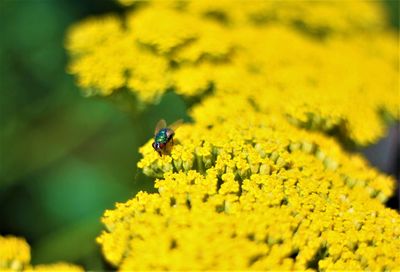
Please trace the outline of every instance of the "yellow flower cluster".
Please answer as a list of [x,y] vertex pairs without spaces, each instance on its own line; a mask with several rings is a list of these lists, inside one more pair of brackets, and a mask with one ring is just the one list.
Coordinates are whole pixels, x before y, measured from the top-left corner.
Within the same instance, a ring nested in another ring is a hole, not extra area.
[[98,239],[107,260],[122,271],[139,270],[239,270],[247,269],[262,270],[292,270],[317,269],[322,271],[329,270],[369,270],[400,269],[400,258],[397,253],[400,249],[400,216],[395,211],[384,208],[382,204],[366,195],[362,188],[343,186],[336,175],[321,176],[323,166],[307,161],[313,159],[295,150],[298,162],[286,170],[282,168],[277,172],[269,174],[253,174],[248,178],[242,179],[232,173],[226,173],[219,176],[215,169],[208,169],[204,175],[192,170],[184,172],[166,174],[164,179],[155,181],[159,194],[140,193],[133,199],[125,203],[117,204],[116,210],[106,211],[103,218],[106,229]]
[[[168,1],[153,1],[152,5],[159,5],[171,8],[183,9],[192,14],[218,20],[222,22],[231,24],[240,23],[238,24],[248,23],[265,24],[278,22],[307,32],[313,35],[333,35],[338,34],[343,35],[351,35],[355,32],[365,31],[378,31],[386,27],[385,22],[385,13],[382,6],[372,4],[367,1],[337,1],[333,2],[325,1],[317,1],[307,4],[297,1],[253,1],[249,2],[225,0],[215,1],[210,0],[192,1],[166,0]],[[140,1],[134,0],[118,0],[122,5],[129,6],[140,3]]]
[[[137,3],[124,19],[113,16],[90,19],[73,27],[68,36],[66,46],[73,58],[68,71],[77,76],[79,86],[87,90],[87,94],[109,95],[117,91],[128,90],[136,94],[138,107],[151,103],[157,103],[163,94],[170,89],[187,98],[201,96],[210,90],[224,97],[240,93],[253,100],[255,105],[264,111],[275,109],[294,125],[314,130],[318,130],[344,137],[362,145],[373,142],[383,135],[385,127],[381,119],[382,112],[399,119],[398,74],[398,50],[395,35],[385,30],[383,10],[376,3],[368,1],[323,1],[309,2],[253,1],[249,2],[235,1],[155,1],[143,3]],[[123,0],[122,4],[129,5],[136,2]]]
[[97,238],[107,260],[121,270],[209,270],[251,269],[260,270],[366,270],[400,269],[400,215],[395,211],[385,208],[383,204],[394,190],[394,181],[373,169],[358,155],[345,153],[335,141],[323,135],[303,130],[284,122],[282,116],[262,113],[251,107],[252,101],[240,100],[240,96],[224,97],[212,96],[193,108],[192,115],[195,123],[183,125],[176,130],[175,144],[170,155],[160,157],[153,149],[150,141],[139,150],[144,155],[138,166],[148,175],[160,177],[155,186],[159,192],[152,194],[142,192],[129,202],[117,204],[116,210],[106,211],[102,220],[107,229]]
[[46,265],[40,265],[32,266],[30,263],[31,256],[30,255],[30,247],[24,239],[11,236],[0,236],[0,271],[10,271],[8,272],[17,271],[26,271],[24,272],[33,271],[66,271],[77,272],[84,271],[81,267],[74,265],[66,263],[58,263]]
[[[196,123],[192,125],[183,125],[179,128],[174,140],[175,144],[170,156],[161,157],[153,149],[151,140],[139,150],[144,157],[137,165],[149,176],[162,178],[165,173],[194,170],[204,173],[208,169],[215,169],[219,175],[226,173],[231,173],[242,180],[248,178],[254,174],[283,174],[286,169],[290,170],[300,164],[298,168],[313,167],[320,165],[319,171],[321,176],[333,178],[342,186],[347,186],[351,189],[362,188],[371,196],[385,202],[394,190],[393,180],[382,175],[368,165],[360,155],[355,154],[351,155],[344,152],[336,142],[318,133],[312,133],[292,126],[282,121],[282,117],[251,111],[251,105],[242,100],[239,106],[235,97],[225,99],[213,97],[205,101],[200,107],[195,107],[192,116]],[[313,168],[306,171],[318,171]]]

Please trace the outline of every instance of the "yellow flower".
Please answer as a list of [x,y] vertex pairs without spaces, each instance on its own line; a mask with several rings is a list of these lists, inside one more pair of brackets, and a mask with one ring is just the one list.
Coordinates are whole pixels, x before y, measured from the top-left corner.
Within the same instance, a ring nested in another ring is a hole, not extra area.
[[[252,101],[254,106],[264,113],[278,113],[284,116],[285,121],[304,128],[322,131],[364,145],[374,142],[385,133],[385,126],[381,119],[381,112],[398,119],[400,104],[396,88],[399,71],[396,62],[398,56],[395,35],[385,29],[383,13],[380,6],[368,1],[347,2],[289,3],[265,1],[246,3],[239,1],[196,1],[190,2],[168,1],[153,1],[142,5],[134,5],[125,20],[112,16],[88,20],[73,27],[68,36],[66,47],[73,58],[68,70],[77,76],[78,84],[90,95],[95,94],[108,95],[118,91],[127,89],[136,95],[137,108],[141,108],[150,103],[157,103],[167,90],[172,90],[188,99],[201,96],[209,90],[222,97],[241,95],[243,99]],[[135,2],[123,1],[124,6]]]
[[24,239],[22,239],[10,236],[0,236],[0,269],[22,270],[24,267],[30,263],[30,250],[29,246]]
[[37,265],[33,267],[29,268],[23,271],[35,272],[46,271],[44,272],[50,271],[48,272],[55,271],[75,272],[80,272],[85,271],[80,267],[78,266],[60,262],[61,263],[57,263],[48,265]]
[[[235,98],[223,98],[215,96],[195,107],[192,113],[195,123],[182,125],[175,133],[176,143],[171,154],[161,157],[152,149],[150,140],[140,151],[144,156],[139,165],[147,175],[163,178],[156,181],[158,192],[154,194],[140,193],[133,199],[104,214],[103,221],[107,229],[97,239],[107,260],[121,270],[150,269],[253,269],[257,270],[274,269],[344,269],[348,267],[356,269],[397,269],[400,258],[395,254],[400,248],[398,221],[400,217],[396,212],[385,208],[382,204],[394,191],[393,179],[383,175],[368,166],[360,156],[348,154],[333,140],[323,135],[302,130],[282,121],[284,116],[259,113],[251,107],[250,102],[234,103]],[[207,118],[200,114],[207,112]]]
[[[397,269],[400,259],[397,253],[400,248],[398,221],[400,217],[397,212],[387,209],[364,194],[361,200],[353,199],[351,190],[345,187],[335,188],[330,191],[315,185],[315,179],[302,182],[289,182],[284,176],[278,175],[272,176],[255,174],[243,181],[237,179],[231,174],[224,174],[220,179],[214,171],[208,171],[205,176],[193,171],[185,173],[167,173],[164,179],[155,181],[160,193],[154,194],[140,193],[133,199],[123,204],[118,204],[116,210],[106,211],[103,221],[107,228],[98,239],[107,260],[121,270],[152,269],[169,269],[173,270],[188,269],[262,269],[305,269],[309,268],[344,269],[349,265],[363,269]],[[351,201],[344,202],[342,196],[347,193]],[[380,256],[380,261],[376,262],[376,256]],[[294,187],[294,191],[286,190]],[[319,184],[328,182],[323,180]]]
[[66,263],[59,263],[43,265],[38,265],[32,266],[30,263],[30,248],[25,239],[12,236],[0,236],[0,271],[62,271],[66,271],[77,272],[84,271],[81,267],[74,265]]
[[[163,177],[163,173],[193,170],[203,173],[208,169],[215,169],[220,177],[226,173],[230,173],[244,180],[253,174],[284,174],[289,173],[294,179],[298,173],[306,178],[317,174],[319,179],[329,178],[335,181],[338,187],[346,186],[351,190],[363,189],[364,193],[383,202],[391,195],[394,189],[394,183],[392,179],[382,175],[368,166],[364,159],[357,155],[350,155],[343,151],[337,143],[324,136],[305,131],[284,123],[283,117],[276,117],[251,111],[251,106],[243,101],[239,106],[233,102],[229,104],[231,98],[212,98],[210,105],[206,102],[195,108],[192,115],[197,124],[181,126],[176,133],[176,143],[170,156],[159,157],[152,147],[150,140],[140,151],[144,158],[137,164],[147,175],[155,177]],[[219,106],[213,102],[217,99],[225,106]],[[207,118],[204,119],[203,111],[207,113]]]

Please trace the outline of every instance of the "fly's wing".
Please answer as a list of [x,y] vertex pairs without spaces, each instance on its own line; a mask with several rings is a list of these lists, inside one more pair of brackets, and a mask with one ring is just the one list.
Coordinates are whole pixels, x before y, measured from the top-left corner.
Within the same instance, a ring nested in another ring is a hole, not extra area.
[[183,123],[183,119],[180,119],[176,121],[172,124],[167,127],[171,129],[174,131]]
[[161,119],[161,121],[160,119],[156,125],[154,135],[155,135],[162,129],[167,127],[166,122],[164,119]]

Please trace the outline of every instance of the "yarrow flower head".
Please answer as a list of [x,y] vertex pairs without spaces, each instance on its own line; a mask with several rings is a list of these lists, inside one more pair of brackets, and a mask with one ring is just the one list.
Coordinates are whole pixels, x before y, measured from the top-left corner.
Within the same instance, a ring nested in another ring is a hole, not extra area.
[[[157,103],[165,92],[171,90],[188,99],[199,97],[210,91],[226,96],[240,93],[253,100],[256,106],[262,109],[275,108],[290,122],[298,126],[330,133],[334,132],[358,144],[364,145],[375,141],[385,133],[385,126],[381,119],[381,112],[399,119],[399,102],[396,90],[398,75],[396,36],[385,30],[383,10],[374,3],[365,1],[324,3],[258,1],[250,3],[239,1],[153,1],[134,5],[124,19],[113,16],[92,18],[73,27],[69,33],[66,46],[72,58],[69,71],[77,77],[78,83],[89,94],[110,95],[128,90],[135,95],[137,107],[142,109],[146,104]],[[136,1],[122,1],[126,6]]]
[[[197,269],[247,269],[264,270],[269,269],[300,270],[309,269],[332,270],[355,269],[398,269],[400,260],[396,253],[400,248],[399,214],[381,205],[393,193],[394,181],[371,168],[360,156],[347,154],[332,140],[320,134],[314,134],[282,122],[282,116],[273,116],[252,110],[250,105],[242,104],[243,108],[226,100],[215,97],[194,108],[192,115],[196,123],[183,125],[176,132],[176,143],[170,155],[160,156],[152,149],[150,141],[140,149],[144,157],[138,164],[147,175],[160,177],[154,186],[159,190],[156,194],[140,193],[133,199],[125,203],[118,204],[115,210],[106,211],[103,218],[106,229],[98,239],[107,260],[121,270],[146,269],[170,269],[174,270]],[[210,114],[197,116],[202,112]]]
[[400,261],[397,253],[400,248],[399,236],[400,232],[399,224],[400,216],[394,211],[385,208],[377,201],[371,199],[360,190],[353,192],[345,187],[339,187],[324,180],[318,180],[316,176],[302,177],[296,173],[283,175],[277,174],[268,175],[254,174],[247,179],[241,180],[231,174],[224,174],[219,178],[216,171],[209,169],[205,175],[192,171],[166,174],[164,179],[157,180],[156,185],[160,192],[156,194],[140,193],[133,199],[125,203],[118,204],[115,210],[106,211],[103,218],[106,229],[98,239],[107,260],[121,270],[150,270],[169,269],[173,270],[244,269],[267,270],[265,269],[303,270],[308,268],[325,270],[362,269],[397,269]]
[[[360,155],[351,155],[342,150],[336,142],[318,133],[312,133],[295,127],[283,121],[283,117],[265,114],[251,110],[251,103],[241,102],[240,106],[229,99],[213,97],[193,109],[192,116],[196,123],[192,125],[182,125],[178,130],[175,137],[175,144],[170,156],[160,157],[153,149],[150,141],[140,149],[143,159],[137,164],[143,170],[146,175],[162,178],[165,173],[194,170],[204,174],[207,169],[214,169],[220,176],[227,173],[231,173],[236,177],[243,180],[254,174],[282,174],[293,168],[300,168],[304,171],[319,171],[321,176],[336,176],[340,186],[346,186],[350,189],[359,188],[364,188],[366,193],[385,202],[395,189],[393,180],[380,174],[368,165]],[[321,166],[314,170],[316,164]],[[312,165],[313,169],[305,169]]]
[[32,266],[30,263],[31,257],[30,248],[26,241],[22,238],[11,236],[0,236],[0,271],[42,271],[64,271],[79,272],[84,271],[81,267],[74,265],[62,262],[53,264],[39,265]]

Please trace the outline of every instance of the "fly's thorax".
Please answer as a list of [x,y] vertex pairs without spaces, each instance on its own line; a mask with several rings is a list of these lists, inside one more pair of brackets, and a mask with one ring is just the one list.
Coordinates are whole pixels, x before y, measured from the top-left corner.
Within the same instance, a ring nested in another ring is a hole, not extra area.
[[162,128],[155,136],[155,142],[158,143],[166,143],[171,139],[174,134],[174,133],[171,129],[167,128]]

